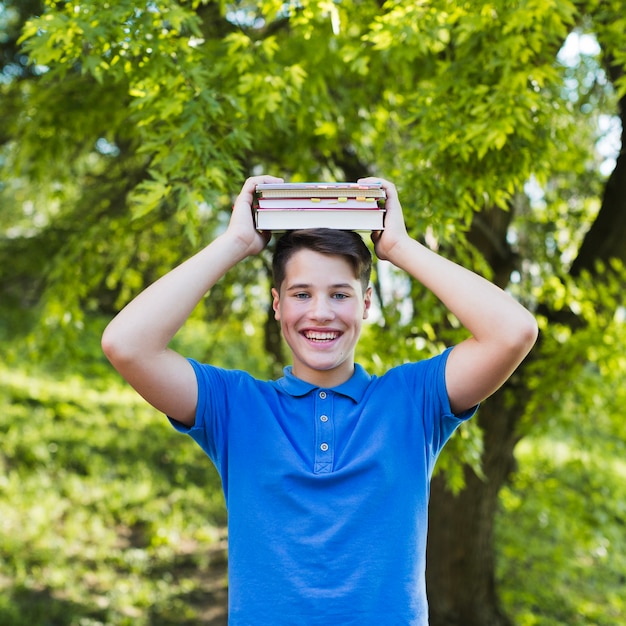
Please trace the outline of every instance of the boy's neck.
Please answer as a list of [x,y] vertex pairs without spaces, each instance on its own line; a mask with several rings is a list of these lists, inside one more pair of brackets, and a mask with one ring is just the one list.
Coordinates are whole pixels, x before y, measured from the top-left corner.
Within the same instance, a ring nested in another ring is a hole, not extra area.
[[354,363],[351,363],[349,367],[346,363],[344,367],[326,371],[322,370],[309,370],[301,371],[301,368],[296,368],[296,365],[292,366],[292,375],[303,381],[318,387],[329,389],[336,387],[348,381],[353,376],[355,369]]

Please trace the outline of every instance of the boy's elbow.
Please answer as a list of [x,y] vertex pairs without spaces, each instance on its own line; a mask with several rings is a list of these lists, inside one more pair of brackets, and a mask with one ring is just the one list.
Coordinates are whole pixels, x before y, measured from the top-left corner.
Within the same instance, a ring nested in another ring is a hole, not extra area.
[[107,326],[102,335],[101,340],[101,348],[104,354],[109,361],[113,361],[115,355],[117,351],[117,342],[113,332],[112,333],[109,326]]
[[516,335],[518,348],[523,358],[528,354],[537,341],[539,331],[537,321],[533,315],[529,312],[525,310],[525,314],[517,326],[517,330]]
[[104,331],[101,338],[101,348],[103,352],[112,365],[117,368],[117,364],[122,363],[130,359],[129,349],[129,345],[111,323],[109,324]]

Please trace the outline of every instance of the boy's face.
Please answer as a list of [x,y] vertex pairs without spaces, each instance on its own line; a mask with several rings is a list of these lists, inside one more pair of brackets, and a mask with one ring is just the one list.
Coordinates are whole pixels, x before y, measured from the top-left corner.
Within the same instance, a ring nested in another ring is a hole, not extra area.
[[364,293],[360,281],[356,276],[347,260],[339,256],[321,254],[307,249],[303,249],[294,253],[287,262],[285,276],[279,292],[272,288],[274,316],[280,322],[283,335],[292,352],[293,362],[293,374],[301,379],[323,387],[337,386],[350,378],[354,370],[354,353],[363,322],[367,317],[371,302],[371,287]]

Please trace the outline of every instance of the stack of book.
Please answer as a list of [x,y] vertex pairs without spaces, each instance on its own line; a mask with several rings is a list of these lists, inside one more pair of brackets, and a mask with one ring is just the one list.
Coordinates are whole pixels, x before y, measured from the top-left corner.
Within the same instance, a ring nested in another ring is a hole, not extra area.
[[383,229],[386,194],[380,183],[366,184],[344,182],[336,183],[315,182],[305,183],[260,184],[256,188],[254,210],[256,227],[260,230],[286,230],[316,228],[326,228],[363,231]]

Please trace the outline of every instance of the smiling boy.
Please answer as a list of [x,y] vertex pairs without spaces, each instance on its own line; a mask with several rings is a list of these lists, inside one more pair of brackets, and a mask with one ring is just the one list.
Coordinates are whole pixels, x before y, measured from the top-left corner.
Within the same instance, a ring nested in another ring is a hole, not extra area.
[[371,302],[371,288],[368,284],[372,257],[358,234],[339,231],[298,231],[290,233],[279,241],[273,262],[275,287],[272,288],[273,308],[292,356],[292,372],[294,376],[323,387],[334,387],[348,380],[354,372],[354,351],[360,335],[363,320],[367,318]]
[[277,242],[273,263],[272,305],[293,361],[278,381],[260,381],[241,371],[226,370],[186,359],[167,346],[199,301],[233,265],[263,249],[271,236],[254,229],[251,205],[256,184],[282,181],[270,176],[248,178],[239,195],[226,233],[137,296],[108,326],[101,341],[107,357],[127,381],[151,404],[169,416],[176,429],[189,434],[205,451],[220,472],[229,515],[229,623],[238,626],[335,626],[426,625],[428,621],[424,574],[429,481],[438,453],[457,426],[473,414],[477,405],[503,384],[533,346],[538,331],[533,316],[503,291],[477,275],[441,257],[408,236],[394,184],[382,181],[387,196],[385,230],[372,235],[377,258],[388,260],[430,289],[469,331],[469,338],[432,359],[400,365],[375,378],[355,363],[355,349],[371,304],[370,253],[358,233],[322,230],[289,232]]

